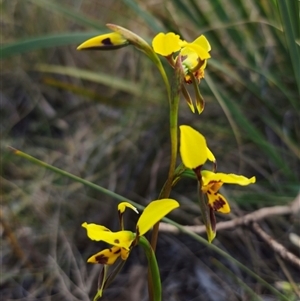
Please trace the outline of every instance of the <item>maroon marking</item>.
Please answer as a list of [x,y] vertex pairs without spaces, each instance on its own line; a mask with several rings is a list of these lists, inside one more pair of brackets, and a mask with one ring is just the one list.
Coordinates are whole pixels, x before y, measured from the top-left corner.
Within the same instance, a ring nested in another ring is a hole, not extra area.
[[224,207],[224,206],[226,203],[220,196],[219,199],[218,199],[213,202],[213,206],[212,206],[215,211],[217,211],[223,207]]
[[201,172],[202,165],[199,166],[194,169],[193,170],[196,175],[197,178],[200,183],[202,181],[202,177]]
[[99,264],[106,264],[108,261],[108,257],[103,255],[103,254],[96,256],[95,259]]
[[111,39],[109,38],[105,38],[107,39],[103,39],[101,42],[102,44],[106,46],[110,46],[114,45],[111,41]]
[[214,212],[214,208],[211,207],[213,206],[209,206],[209,211],[211,226],[213,232],[216,232],[216,220]]
[[136,236],[139,237],[140,235],[139,227],[137,227],[136,230]]

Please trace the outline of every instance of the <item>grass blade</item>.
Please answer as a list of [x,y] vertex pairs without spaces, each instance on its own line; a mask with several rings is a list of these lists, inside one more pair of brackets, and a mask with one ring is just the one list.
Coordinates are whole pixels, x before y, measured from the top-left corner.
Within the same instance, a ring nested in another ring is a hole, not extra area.
[[59,13],[72,19],[78,23],[87,26],[97,29],[102,30],[104,29],[104,26],[100,24],[102,23],[97,22],[73,9],[72,8],[71,6],[66,6],[61,3],[56,3],[55,1],[39,0],[27,0],[37,5],[50,10],[56,13]]
[[95,35],[103,33],[101,32],[79,32],[77,33],[64,33],[30,38],[22,40],[9,44],[5,45],[1,47],[1,59],[5,59],[10,57],[28,52],[41,49],[49,48],[74,44],[78,44],[87,39]]

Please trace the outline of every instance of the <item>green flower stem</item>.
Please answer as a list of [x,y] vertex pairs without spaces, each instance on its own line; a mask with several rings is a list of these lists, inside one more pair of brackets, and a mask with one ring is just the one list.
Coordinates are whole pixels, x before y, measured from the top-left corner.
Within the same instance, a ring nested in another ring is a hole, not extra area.
[[[182,81],[182,69],[181,71],[182,66],[177,66],[176,63],[175,70],[175,79],[172,86],[172,92],[169,96],[170,102],[169,100],[170,106],[170,116],[169,114],[170,122],[170,126],[171,148],[171,157],[169,169],[168,176],[167,180],[162,189],[159,196],[159,199],[168,198],[171,192],[172,186],[176,165],[178,144],[178,112],[180,96]],[[151,242],[151,246],[155,252],[157,242],[159,227],[159,222],[154,225],[152,233]],[[178,58],[177,61],[180,63],[182,59]]]
[[148,262],[148,277],[149,295],[153,301],[161,301],[162,294],[161,285],[160,275],[158,266],[154,250],[152,248],[148,240],[143,236],[142,235],[139,239],[139,245],[144,249]]
[[[240,262],[228,254],[224,251],[213,244],[211,244],[205,239],[190,230],[168,218],[163,218],[163,221],[174,226],[180,230],[180,232],[184,233],[195,239],[197,241],[211,250],[217,253],[222,257],[227,259],[235,264],[254,279],[262,285],[269,290],[280,299],[286,301],[290,301],[287,297],[282,294],[275,288],[255,273]],[[128,202],[132,204],[140,210],[144,210],[144,207],[120,195],[86,180],[48,164],[29,155],[14,148],[9,147],[10,151],[14,154],[27,160],[35,164],[50,170],[58,174],[69,178],[86,186],[96,190],[110,196],[115,199],[119,201],[124,201]]]

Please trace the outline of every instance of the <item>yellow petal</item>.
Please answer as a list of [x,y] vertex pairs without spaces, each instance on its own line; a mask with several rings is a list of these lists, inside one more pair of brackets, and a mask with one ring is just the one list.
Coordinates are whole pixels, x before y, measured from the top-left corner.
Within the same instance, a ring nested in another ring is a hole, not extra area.
[[171,32],[166,34],[162,33],[157,34],[154,38],[152,42],[152,46],[155,52],[163,56],[168,56],[175,52],[179,51],[181,49],[182,41],[179,36]]
[[207,148],[207,152],[208,160],[212,162],[213,162],[213,171],[214,173],[217,169],[217,161],[214,155],[208,147]]
[[210,190],[208,190],[207,193],[208,199],[208,203],[211,208],[215,211],[226,214],[230,212],[230,207],[228,203],[228,202],[224,196],[218,193],[214,193],[214,191]]
[[[207,60],[204,60],[203,64],[201,65],[200,70],[204,70],[206,68],[207,64]],[[204,75],[203,76],[204,78]]]
[[210,44],[204,35],[202,35],[200,36],[191,43],[194,44],[195,44],[201,47],[206,51],[208,52],[212,49],[211,48]]
[[82,227],[86,228],[88,237],[92,240],[99,241],[103,241],[107,243],[115,246],[122,247],[128,250],[129,250],[131,244],[135,237],[135,234],[130,231],[126,231],[112,232],[105,230],[102,229],[106,227],[104,227],[96,224],[87,224],[86,222],[82,224]]
[[208,185],[209,182],[214,181],[220,181],[224,183],[231,184],[237,184],[243,186],[249,185],[250,184],[255,183],[256,179],[255,177],[248,178],[241,175],[231,174],[220,173],[216,173],[206,170],[201,171],[203,181],[203,185]]
[[184,47],[181,51],[180,53],[182,57],[182,62],[185,67],[190,70],[195,68],[198,64],[199,60],[199,57],[197,53],[193,50],[187,47]]
[[203,135],[198,132],[191,127],[186,125],[180,125],[180,150],[181,158],[183,163],[187,168],[194,169],[198,167],[203,165],[206,161],[208,157],[207,152],[207,148],[206,141]]
[[92,228],[95,233],[96,233],[104,231],[110,232],[112,231],[104,226],[95,224],[90,224],[88,225],[85,221],[81,226],[85,228],[87,228],[87,226],[89,226],[91,230]]
[[[201,60],[203,60],[207,59],[211,57],[208,51],[203,48],[200,46],[196,44],[192,43],[188,43],[185,47],[189,49],[194,51],[198,56]],[[183,51],[185,49],[184,47]]]
[[132,209],[134,211],[138,214],[139,213],[136,207],[135,207],[131,204],[127,202],[122,202],[118,204],[118,210],[121,214],[124,213],[125,209],[128,208]]
[[87,262],[92,263],[97,263],[101,264],[110,265],[114,264],[118,257],[119,258],[121,256],[121,252],[122,248],[113,246],[115,247],[113,247],[108,249],[105,249],[90,257],[87,261]]
[[215,163],[216,163],[216,161],[215,157],[209,148],[207,147],[206,151],[207,149],[207,159],[212,162]]
[[89,49],[98,50],[109,50],[116,49],[120,48],[129,44],[129,43],[121,34],[114,32],[97,36],[90,39],[86,41],[77,47],[77,50],[91,50]]
[[121,256],[122,260],[126,260],[128,258],[130,251],[126,249],[122,248],[121,249]]
[[146,232],[171,211],[178,207],[179,207],[179,203],[175,200],[171,199],[162,199],[160,200],[152,201],[145,209],[141,215],[137,223],[137,234],[140,236],[145,234]]

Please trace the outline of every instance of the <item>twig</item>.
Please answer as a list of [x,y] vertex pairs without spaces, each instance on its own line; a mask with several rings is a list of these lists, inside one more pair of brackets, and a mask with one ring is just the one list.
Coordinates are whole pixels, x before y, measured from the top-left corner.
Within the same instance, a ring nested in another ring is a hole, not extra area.
[[299,268],[300,268],[300,258],[299,258],[292,253],[287,250],[284,246],[279,243],[262,229],[258,224],[257,222],[253,222],[252,227],[253,230],[277,253],[284,259],[287,260],[295,265]]
[[[294,214],[300,211],[300,193],[296,198],[290,205],[286,206],[281,206],[265,207],[244,216],[233,219],[229,221],[219,222],[216,226],[217,231],[235,228],[239,226],[246,226],[253,222],[261,220],[271,216],[278,215],[283,215]],[[164,223],[160,223],[160,231],[175,233],[179,232],[178,228],[177,228],[172,225]],[[206,229],[204,225],[197,225],[193,226],[185,226],[185,228],[193,232],[198,234],[205,233]]]

